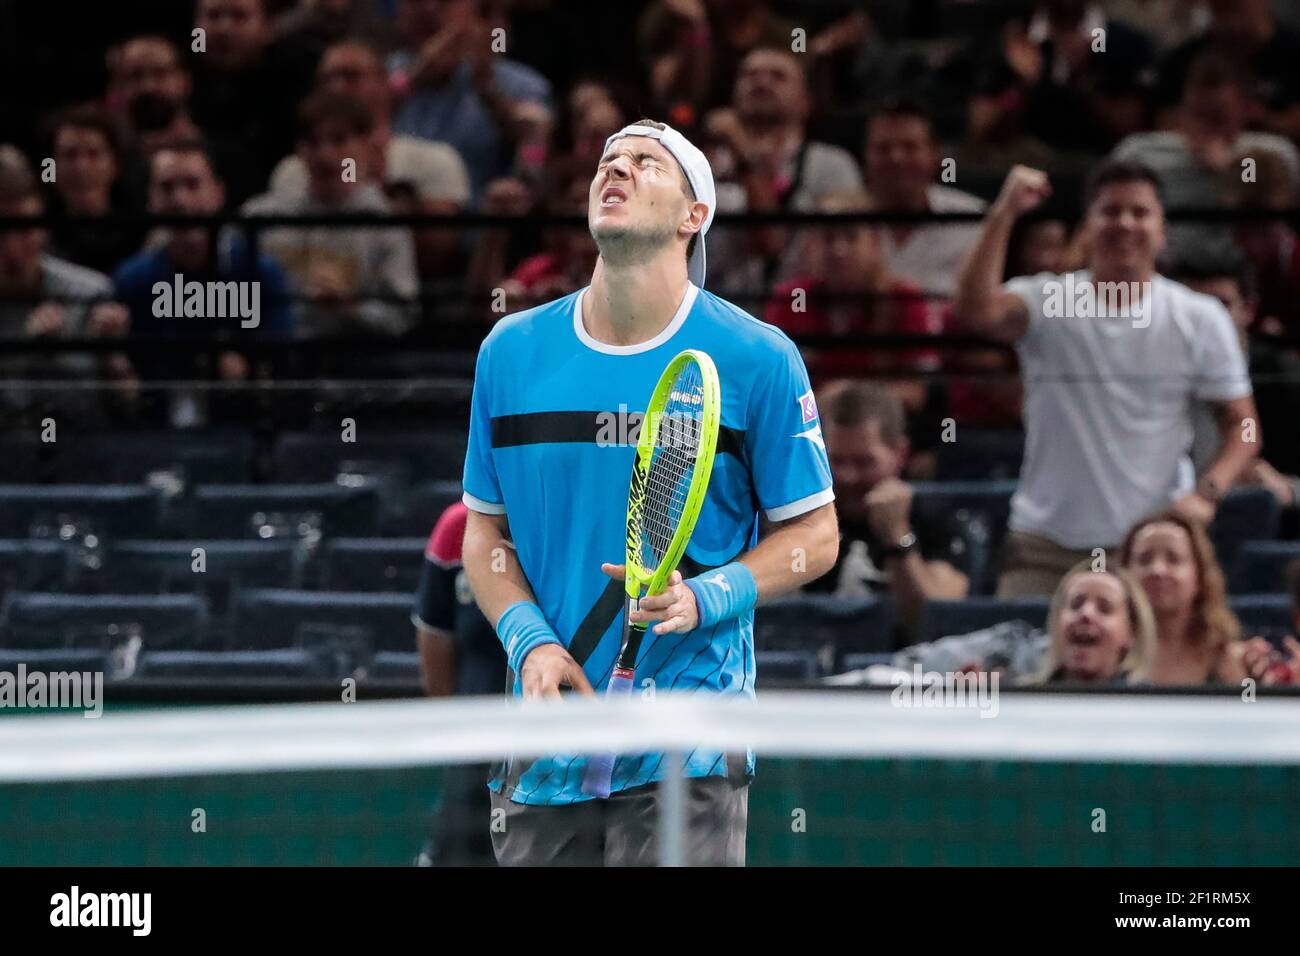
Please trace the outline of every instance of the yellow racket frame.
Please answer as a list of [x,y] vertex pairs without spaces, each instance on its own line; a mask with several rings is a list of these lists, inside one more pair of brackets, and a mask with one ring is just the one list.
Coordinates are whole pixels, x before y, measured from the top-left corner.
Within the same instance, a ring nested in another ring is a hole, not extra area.
[[[642,422],[627,510],[626,591],[631,599],[640,599],[643,587],[648,595],[660,594],[683,556],[704,502],[714,462],[721,415],[720,383],[715,365],[709,355],[699,350],[686,350],[674,357],[660,377]],[[664,557],[656,568],[648,569],[641,565],[640,520],[649,468],[673,382],[685,366],[692,363],[699,367],[703,386],[700,445],[680,521]]]

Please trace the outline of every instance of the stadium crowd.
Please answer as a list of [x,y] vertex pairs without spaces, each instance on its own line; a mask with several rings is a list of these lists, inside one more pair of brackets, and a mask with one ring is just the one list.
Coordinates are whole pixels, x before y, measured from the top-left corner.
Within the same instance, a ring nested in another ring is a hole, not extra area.
[[[838,564],[809,593],[893,598],[893,662],[1004,669],[1026,680],[1140,681],[1153,684],[1300,683],[1300,571],[1291,569],[1292,619],[1261,628],[1238,621],[1228,594],[1281,592],[1283,558],[1299,558],[1300,248],[1293,222],[1300,180],[1300,19],[1290,5],[1261,0],[802,1],[762,0],[197,0],[132,4],[87,40],[28,25],[41,42],[6,52],[11,90],[57,63],[32,98],[1,107],[0,218],[46,216],[47,223],[0,228],[0,338],[69,341],[68,350],[5,350],[4,379],[99,380],[113,427],[191,427],[208,423],[185,401],[157,410],[140,399],[151,383],[194,378],[252,384],[277,373],[248,344],[336,341],[423,348],[443,323],[479,323],[579,290],[589,281],[598,250],[585,228],[532,216],[582,217],[606,136],[643,115],[674,124],[704,149],[714,171],[720,221],[710,234],[708,288],[803,342],[835,479],[843,537]],[[1101,312],[1082,323],[1052,322],[1051,284],[1084,277],[1147,282],[1135,323]],[[261,299],[255,328],[229,312],[160,316],[154,287],[178,274],[202,283],[257,283]],[[1043,618],[1021,628],[1004,619],[967,635],[933,634],[926,607],[995,593],[999,599],[1041,598]],[[0,419],[13,430],[34,429],[62,397],[0,381]],[[213,360],[131,346],[173,339],[210,341]],[[744,222],[745,213],[846,213],[843,222]],[[240,215],[232,226],[152,225],[144,216]],[[347,222],[347,218],[449,216],[436,224]],[[520,221],[460,227],[454,217],[478,213]],[[55,0],[24,16],[57,19],[63,5]],[[1257,579],[1247,559],[1258,552],[1271,560]],[[105,338],[115,344],[78,352],[75,343]]]

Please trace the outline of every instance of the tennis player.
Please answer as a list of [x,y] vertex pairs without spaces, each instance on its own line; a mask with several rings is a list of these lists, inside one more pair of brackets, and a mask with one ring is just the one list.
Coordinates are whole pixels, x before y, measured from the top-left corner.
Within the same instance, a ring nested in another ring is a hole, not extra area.
[[[628,488],[639,422],[660,374],[677,353],[690,347],[710,354],[719,372],[722,401],[721,428],[709,490],[685,557],[663,594],[643,600],[635,618],[650,624],[636,663],[634,688],[754,696],[755,670],[752,627],[754,605],[795,589],[832,568],[839,548],[831,476],[808,376],[797,348],[782,332],[705,290],[705,236],[715,212],[714,180],[706,157],[677,130],[643,119],[610,136],[589,189],[589,227],[601,252],[588,288],[499,321],[484,342],[477,361],[463,499],[468,508],[463,560],[476,600],[504,644],[517,697],[557,698],[564,686],[588,695],[606,687],[619,648],[625,598],[622,577]],[[619,757],[609,800],[591,800],[581,790],[585,758],[572,753],[506,761],[491,782],[494,848],[500,864],[643,864],[655,862],[656,796],[664,765],[660,753]],[[732,755],[700,748],[686,755],[688,807],[687,855],[691,863],[740,865],[744,862],[748,785],[754,770],[753,754]]]

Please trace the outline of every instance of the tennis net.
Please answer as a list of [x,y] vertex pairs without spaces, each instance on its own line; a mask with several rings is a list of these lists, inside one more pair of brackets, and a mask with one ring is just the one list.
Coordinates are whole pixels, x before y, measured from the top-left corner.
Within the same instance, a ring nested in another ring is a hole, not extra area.
[[[698,746],[731,751],[752,745],[759,754],[758,774],[750,793],[749,865],[938,864],[1163,865],[1294,865],[1300,862],[1300,733],[1300,700],[1004,693],[993,719],[973,708],[902,707],[886,692],[768,692],[755,704],[661,694],[655,702],[588,700],[522,705],[484,699],[106,711],[102,720],[56,715],[0,719],[0,865],[273,865],[410,864],[430,837],[433,807],[467,768],[503,755],[555,752],[686,753]],[[671,863],[681,821],[665,818],[664,860]]]

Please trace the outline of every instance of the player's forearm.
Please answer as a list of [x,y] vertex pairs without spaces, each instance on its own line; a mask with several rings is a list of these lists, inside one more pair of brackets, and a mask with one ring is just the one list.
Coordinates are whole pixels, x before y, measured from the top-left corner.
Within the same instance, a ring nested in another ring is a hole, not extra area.
[[1016,218],[1011,212],[995,206],[984,220],[978,240],[963,265],[954,302],[954,311],[960,323],[974,331],[979,331],[997,323],[995,309],[1004,271],[1008,244]]
[[417,644],[420,655],[420,666],[422,682],[427,694],[433,697],[452,696],[455,692],[455,645],[453,637],[444,630],[421,627],[417,631]]
[[758,602],[763,603],[798,589],[826,573],[833,567],[838,557],[839,531],[833,505],[827,504],[806,515],[778,526],[740,560],[753,574],[757,586]]
[[493,518],[471,510],[467,518],[463,546],[463,565],[478,606],[494,628],[506,609],[520,602],[536,603],[536,598],[518,560],[513,545]]
[[[1229,491],[1258,455],[1261,445],[1256,415],[1252,404],[1245,415],[1240,416],[1227,409],[1220,419],[1220,432],[1222,443],[1218,454],[1206,471],[1204,477],[1211,480],[1222,491]],[[1247,421],[1255,423],[1250,435],[1253,440],[1246,441]]]

